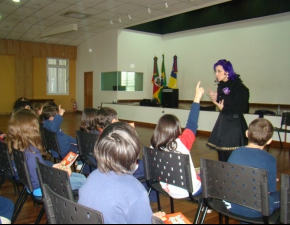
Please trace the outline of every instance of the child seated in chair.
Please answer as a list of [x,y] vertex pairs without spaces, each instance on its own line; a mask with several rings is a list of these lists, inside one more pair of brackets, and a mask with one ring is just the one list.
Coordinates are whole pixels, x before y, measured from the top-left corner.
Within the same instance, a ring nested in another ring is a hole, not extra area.
[[[233,152],[227,161],[230,163],[264,169],[268,171],[268,180],[270,212],[272,214],[274,210],[280,208],[280,194],[276,188],[276,183],[279,179],[277,177],[277,165],[275,157],[264,150],[265,146],[270,144],[272,140],[273,132],[273,125],[267,119],[261,118],[257,118],[251,122],[247,131],[246,130],[246,135],[248,138],[248,146],[240,147]],[[236,204],[230,203],[228,209],[232,212],[236,214],[248,217],[260,217],[263,215],[259,212]]]
[[[100,130],[102,131],[104,129],[109,125],[113,123],[118,122],[117,113],[113,108],[107,107],[103,107],[98,110],[98,111],[96,120]],[[139,159],[135,162],[137,163],[137,167],[133,174],[133,176],[137,178],[137,179],[141,179],[145,176],[143,160]],[[155,202],[157,202],[157,196],[155,190],[152,190],[149,195],[150,201]],[[147,191],[149,189],[145,181],[141,183],[143,184]],[[129,123],[130,125],[134,127],[134,123]]]
[[[151,147],[155,149],[166,151],[178,152],[182,154],[186,154],[190,156],[190,162],[192,180],[193,190],[192,196],[196,196],[202,192],[200,176],[196,173],[192,159],[190,153],[190,151],[195,140],[198,125],[197,124],[199,115],[200,107],[200,100],[204,92],[204,88],[200,87],[200,82],[198,82],[195,91],[195,96],[189,114],[186,126],[184,131],[182,133],[181,125],[179,120],[176,116],[169,114],[163,115],[159,120],[153,134],[151,138]],[[164,182],[160,182],[160,184],[165,191],[173,198],[180,199],[189,197],[187,189],[181,188]]]
[[[17,111],[12,115],[8,125],[7,135],[6,142],[10,153],[12,152],[12,148],[24,152],[26,159],[27,164],[32,185],[33,185],[33,194],[36,196],[42,196],[42,194],[36,170],[37,165],[36,158],[38,158],[40,162],[47,165],[52,166],[52,162],[43,159],[42,155],[43,149],[43,144],[40,132],[39,123],[38,117],[31,111],[26,109],[22,109]],[[84,175],[77,173],[71,173],[70,168],[63,168],[69,172],[71,185],[73,190],[79,189],[85,181],[86,179]],[[60,164],[53,164],[58,167]],[[11,163],[15,163],[14,159]]]
[[136,163],[141,151],[141,146],[139,138],[134,128],[126,122],[116,122],[107,126],[100,135],[95,145],[94,151],[98,164],[98,169],[94,170],[87,179],[85,183],[79,190],[79,199],[77,203],[99,211],[103,213],[105,224],[151,224],[152,212],[146,190],[143,185],[132,175],[136,168]]
[[76,139],[66,134],[62,131],[60,127],[62,123],[65,110],[61,108],[61,105],[57,106],[54,102],[49,102],[51,103],[45,103],[42,109],[42,115],[44,120],[43,127],[44,127],[51,131],[56,133],[58,140],[62,159],[63,158],[71,151],[77,153],[78,153],[78,149]]

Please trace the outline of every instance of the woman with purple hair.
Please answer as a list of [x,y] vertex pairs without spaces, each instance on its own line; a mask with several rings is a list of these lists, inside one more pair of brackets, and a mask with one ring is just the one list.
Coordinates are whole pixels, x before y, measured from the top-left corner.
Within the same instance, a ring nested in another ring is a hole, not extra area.
[[243,115],[244,113],[248,113],[249,107],[249,90],[243,83],[239,75],[235,73],[231,62],[221,58],[213,67],[215,73],[217,85],[217,92],[213,92],[210,88],[208,94],[211,100],[219,109],[220,113],[206,145],[212,149],[217,150],[219,161],[227,162],[227,161],[233,150],[234,150],[241,146],[245,146],[248,142],[245,133],[248,128],[247,124]]

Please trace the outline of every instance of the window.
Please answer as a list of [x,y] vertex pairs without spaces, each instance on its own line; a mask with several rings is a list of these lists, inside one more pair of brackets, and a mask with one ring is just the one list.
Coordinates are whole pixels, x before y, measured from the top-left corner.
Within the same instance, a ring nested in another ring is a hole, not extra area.
[[68,95],[69,93],[69,60],[67,59],[47,58],[47,94],[50,95]]
[[143,91],[143,73],[137,72],[116,71],[112,71],[114,72],[102,72],[101,75],[101,90],[104,91]]
[[135,91],[135,72],[121,72],[121,86],[126,86],[126,90],[129,91]]

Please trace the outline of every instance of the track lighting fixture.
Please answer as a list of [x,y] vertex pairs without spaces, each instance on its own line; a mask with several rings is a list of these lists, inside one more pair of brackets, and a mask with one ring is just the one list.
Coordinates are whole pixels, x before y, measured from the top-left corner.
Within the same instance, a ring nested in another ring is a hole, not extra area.
[[110,21],[111,25],[113,25],[113,21],[111,19]]
[[169,7],[167,2],[165,2],[165,7],[168,8]]
[[148,8],[148,13],[151,13],[151,10],[149,5]]
[[128,18],[131,19],[132,19],[131,15],[129,14],[128,13]]

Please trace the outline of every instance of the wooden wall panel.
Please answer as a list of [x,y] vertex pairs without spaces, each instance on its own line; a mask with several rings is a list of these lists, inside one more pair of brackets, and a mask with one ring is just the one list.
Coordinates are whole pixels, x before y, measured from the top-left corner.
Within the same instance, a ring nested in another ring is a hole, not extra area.
[[28,98],[33,98],[33,73],[32,75],[33,67],[33,62],[32,64],[33,57],[40,57],[44,58],[49,57],[62,58],[66,58],[70,60],[76,60],[77,56],[77,47],[73,46],[58,45],[52,44],[39,43],[29,42],[10,40],[0,39],[0,54],[5,55],[15,55],[16,60],[15,64],[16,82],[16,98],[24,96]]
[[6,55],[16,55],[17,50],[17,46],[16,41],[10,40],[8,40],[0,39],[0,50],[1,54]]

